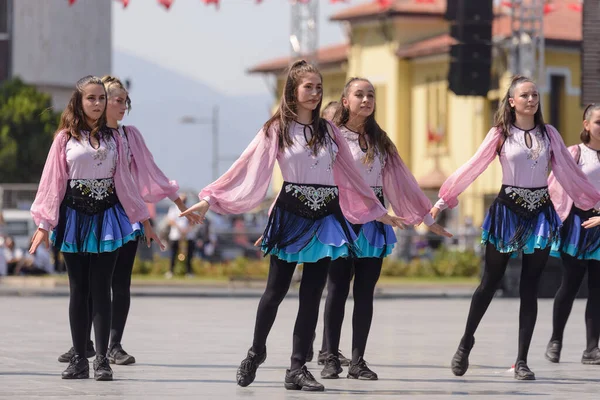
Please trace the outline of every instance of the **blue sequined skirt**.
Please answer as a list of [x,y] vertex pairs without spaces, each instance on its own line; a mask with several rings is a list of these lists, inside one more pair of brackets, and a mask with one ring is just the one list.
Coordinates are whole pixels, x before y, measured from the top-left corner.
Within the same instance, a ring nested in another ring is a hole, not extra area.
[[512,254],[514,258],[520,252],[531,254],[537,249],[544,249],[558,241],[561,222],[550,200],[547,187],[537,188],[522,188],[503,185],[499,195],[491,206],[482,226],[482,244],[492,243],[499,252]]
[[581,226],[583,222],[592,217],[600,216],[600,213],[593,209],[585,211],[573,206],[561,229],[560,237],[560,241],[553,244],[551,254],[551,256],[560,258],[561,252],[582,260],[600,260],[600,226],[587,229]]
[[58,224],[51,235],[51,241],[61,252],[72,253],[95,253],[112,252],[118,249],[128,242],[143,236],[143,229],[139,223],[131,223],[117,197],[112,178],[102,179],[68,180],[66,196],[61,204]]
[[384,224],[378,221],[371,221],[371,222],[361,225],[356,226],[358,231],[358,237],[356,244],[359,250],[358,258],[383,258],[391,254],[397,240],[394,230],[390,225]]
[[357,236],[349,222],[344,218],[339,203],[339,189],[335,186],[308,184],[299,184],[284,182],[283,187],[271,212],[263,237],[261,248],[264,253],[288,262],[305,263],[313,263],[325,258],[357,257],[357,249],[356,242]]
[[[361,225],[354,225],[354,229],[358,236],[356,243],[359,250],[358,258],[383,258],[389,255],[392,251],[397,240],[395,233],[392,227],[377,221],[372,221]],[[385,203],[382,186],[370,186],[374,193],[385,208]]]

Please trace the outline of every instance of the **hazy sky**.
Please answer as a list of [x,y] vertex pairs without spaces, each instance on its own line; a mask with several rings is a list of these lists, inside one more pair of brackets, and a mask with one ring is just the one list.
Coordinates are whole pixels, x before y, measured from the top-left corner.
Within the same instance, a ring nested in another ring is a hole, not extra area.
[[[261,76],[245,74],[247,69],[263,61],[290,54],[289,36],[290,32],[290,2],[286,0],[264,0],[258,5],[255,0],[221,0],[221,7],[218,11],[199,0],[176,0],[168,12],[154,0],[132,0],[125,10],[117,1],[113,2],[113,49],[134,55],[206,83],[227,95],[241,95],[267,93],[267,86]],[[362,3],[367,0],[349,0],[345,3],[330,4],[330,0],[319,0],[319,12],[320,16],[319,37],[320,46],[339,43],[345,40],[341,24],[327,21],[330,15],[345,8]]]

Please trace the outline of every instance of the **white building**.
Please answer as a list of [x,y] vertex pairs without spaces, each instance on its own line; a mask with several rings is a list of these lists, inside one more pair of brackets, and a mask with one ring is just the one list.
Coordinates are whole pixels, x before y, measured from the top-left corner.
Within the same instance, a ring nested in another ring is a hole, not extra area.
[[0,0],[0,81],[10,77],[19,77],[25,81],[52,95],[54,107],[61,110],[67,103],[77,80],[86,75],[103,75],[111,72],[111,9],[112,5],[110,0],[78,0],[70,7],[67,0]]

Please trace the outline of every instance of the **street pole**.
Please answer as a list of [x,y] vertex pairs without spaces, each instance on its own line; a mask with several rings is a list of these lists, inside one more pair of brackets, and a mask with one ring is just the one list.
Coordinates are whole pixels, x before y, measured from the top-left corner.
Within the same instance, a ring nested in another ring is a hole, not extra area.
[[219,108],[216,104],[213,108],[212,125],[212,139],[213,137],[212,144],[212,173],[213,181],[217,180],[219,176],[219,159],[218,161],[219,154],[218,131],[218,120]]

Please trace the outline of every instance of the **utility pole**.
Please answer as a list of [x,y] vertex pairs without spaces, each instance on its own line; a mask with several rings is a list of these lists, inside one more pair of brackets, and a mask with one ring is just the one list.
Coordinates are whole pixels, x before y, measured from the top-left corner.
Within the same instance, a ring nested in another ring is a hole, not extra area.
[[527,76],[535,80],[541,86],[545,85],[544,80],[545,62],[544,58],[545,50],[544,29],[543,25],[545,0],[512,0],[511,13],[511,23],[512,33],[510,41],[510,70],[512,74],[519,74]]
[[180,123],[185,124],[211,125],[212,147],[212,158],[211,162],[212,176],[213,181],[219,177],[219,106],[214,104],[211,118],[198,118],[193,116],[187,115],[180,118]]
[[291,24],[290,41],[292,53],[292,59],[304,58],[311,62],[316,63],[316,54],[318,46],[318,4],[319,0],[291,0]]

